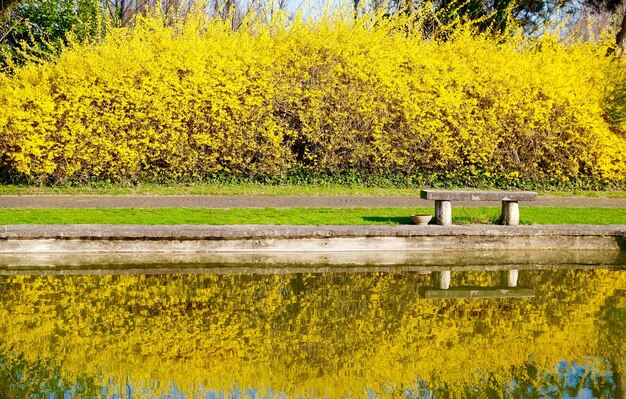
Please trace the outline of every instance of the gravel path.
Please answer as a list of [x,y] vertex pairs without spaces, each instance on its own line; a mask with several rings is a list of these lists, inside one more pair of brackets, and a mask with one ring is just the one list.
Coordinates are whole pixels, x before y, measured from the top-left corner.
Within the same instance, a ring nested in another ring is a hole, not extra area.
[[[32,195],[20,196],[6,195],[0,197],[0,208],[264,208],[268,207],[279,208],[310,207],[314,208],[397,207],[427,207],[434,206],[434,202],[410,196],[196,196],[192,195],[176,196],[118,195],[114,196],[98,195]],[[621,208],[626,208],[626,199],[593,198],[583,197],[541,197],[536,201],[519,203],[523,206],[561,207],[598,207]],[[501,202],[465,201],[453,202],[454,207],[500,206]]]

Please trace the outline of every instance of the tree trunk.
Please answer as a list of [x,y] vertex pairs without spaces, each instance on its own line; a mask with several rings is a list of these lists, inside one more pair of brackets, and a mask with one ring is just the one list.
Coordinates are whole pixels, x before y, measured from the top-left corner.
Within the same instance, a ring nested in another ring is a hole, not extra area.
[[119,22],[120,26],[124,26],[125,22],[124,23],[124,19],[126,8],[126,4],[125,0],[121,0],[120,2],[119,17]]
[[619,359],[617,360],[613,359],[609,359],[609,363],[611,368],[612,377],[615,384],[615,389],[616,399],[626,399],[626,374],[626,361]]
[[9,10],[15,7],[19,2],[19,0],[0,0],[0,12],[11,11]]
[[620,375],[619,373],[619,377],[618,381],[616,381],[619,386],[617,393],[617,397],[621,399],[626,399],[626,376],[623,374],[626,373],[626,361],[622,361],[622,367]]
[[[0,24],[4,24],[6,22],[10,20],[11,12],[19,3],[19,0],[0,0]],[[1,31],[0,34],[2,33]]]
[[406,0],[406,10],[408,15],[411,16],[415,14],[415,7],[413,1],[414,0]]
[[621,18],[622,18],[619,31],[617,32],[616,37],[616,43],[622,51],[626,48],[625,46],[626,44],[626,13],[623,14]]

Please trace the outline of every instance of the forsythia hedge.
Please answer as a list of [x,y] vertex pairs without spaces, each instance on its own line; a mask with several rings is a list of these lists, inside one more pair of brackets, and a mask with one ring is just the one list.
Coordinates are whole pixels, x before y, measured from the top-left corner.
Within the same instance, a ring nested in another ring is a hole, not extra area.
[[606,55],[606,47],[593,44],[564,44],[550,38],[533,41],[513,37],[507,40],[472,33],[471,29],[458,29],[446,41],[428,40],[401,28],[402,21],[330,18],[306,22],[248,23],[233,33],[228,23],[196,16],[168,26],[160,16],[139,19],[134,28],[114,29],[98,44],[69,46],[53,63],[31,64],[0,75],[0,174],[7,178],[43,183],[97,180],[194,179],[220,174],[237,177],[284,176],[293,171],[337,174],[348,172],[383,175],[430,176],[453,179],[464,176],[477,176],[502,182],[592,182],[622,186],[626,184],[626,135],[609,115],[610,101],[619,82],[614,82],[619,59]]

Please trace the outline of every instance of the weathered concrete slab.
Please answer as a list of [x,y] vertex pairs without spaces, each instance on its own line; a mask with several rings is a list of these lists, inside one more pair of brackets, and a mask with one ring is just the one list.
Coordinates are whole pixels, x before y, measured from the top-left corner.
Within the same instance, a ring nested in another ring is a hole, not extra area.
[[537,193],[528,191],[484,191],[462,190],[430,190],[420,190],[420,198],[428,200],[459,201],[533,201],[537,199]]
[[498,251],[412,251],[302,252],[225,252],[169,253],[165,252],[63,253],[0,253],[0,275],[5,271],[22,273],[53,268],[61,270],[60,274],[71,273],[85,273],[91,270],[108,270],[119,273],[135,270],[139,273],[198,272],[224,273],[245,272],[253,273],[306,272],[354,271],[406,271],[418,273],[429,273],[439,271],[477,270],[481,271],[567,268],[571,269],[595,267],[626,268],[626,251],[612,250],[516,250]]
[[[139,274],[152,275],[181,274],[255,274],[266,275],[308,273],[402,273],[421,275],[434,273],[430,268],[402,265],[381,265],[375,266],[349,265],[323,266],[300,264],[257,265],[245,264],[214,265],[196,264],[189,264],[185,266],[173,265],[166,263],[157,266],[153,265],[140,265],[133,263],[121,264],[114,267],[110,265],[93,265],[78,267],[69,267],[65,265],[55,265],[47,264],[36,266],[22,267],[0,266],[0,276],[5,275],[135,275]],[[583,267],[574,267],[570,265],[533,267],[532,270],[581,269],[616,268],[604,265],[598,265]],[[501,269],[487,270],[474,266],[458,270],[465,271],[493,271]]]
[[195,226],[187,225],[165,226],[123,225],[0,225],[0,253],[98,253],[143,252],[172,253],[227,252],[235,253],[312,252],[446,251],[491,250],[611,250],[615,251],[626,250],[626,226],[505,226],[485,225],[463,226],[283,226],[251,225],[225,226]]
[[516,226],[484,225],[423,226],[409,225],[322,225],[318,226],[312,225],[109,225],[75,224],[73,225],[0,225],[0,240],[15,238],[20,239],[38,239],[49,238],[64,239],[87,238],[100,238],[109,240],[154,238],[165,239],[177,238],[182,240],[203,238],[204,239],[292,238],[387,237],[418,237],[431,236],[435,237],[454,236],[508,236],[512,237],[531,236],[539,236],[622,237],[626,235],[626,225],[526,225]]

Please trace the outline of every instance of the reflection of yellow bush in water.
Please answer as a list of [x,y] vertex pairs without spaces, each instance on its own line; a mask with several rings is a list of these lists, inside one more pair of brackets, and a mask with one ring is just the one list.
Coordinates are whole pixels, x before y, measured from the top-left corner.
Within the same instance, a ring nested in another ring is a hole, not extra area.
[[617,66],[603,47],[589,44],[563,45],[550,38],[528,43],[517,37],[505,41],[460,30],[443,43],[409,35],[392,20],[375,22],[364,20],[329,18],[310,23],[291,21],[287,29],[279,23],[245,25],[235,32],[218,19],[207,22],[197,18],[165,28],[160,18],[142,18],[134,29],[113,29],[101,44],[67,49],[57,61],[18,69],[14,76],[0,76],[0,169],[31,180],[57,182],[93,179],[197,178],[217,173],[238,176],[283,176],[290,170],[418,175],[439,173],[453,179],[478,175],[487,179],[570,182],[582,179],[626,184],[626,138],[606,120],[605,92],[613,90],[610,71]]
[[[429,277],[406,274],[357,275],[353,274],[250,276],[225,275],[127,276],[1,277],[0,286],[4,298],[0,306],[0,332],[5,344],[25,353],[28,358],[45,357],[62,363],[62,373],[70,378],[83,372],[125,382],[127,377],[136,386],[150,386],[152,381],[172,381],[183,390],[195,391],[199,382],[216,389],[251,386],[285,392],[311,391],[335,397],[349,391],[361,393],[366,386],[378,391],[412,385],[419,378],[434,387],[444,384],[458,393],[488,377],[503,388],[512,378],[513,368],[530,361],[547,370],[563,359],[573,361],[604,354],[597,345],[601,327],[594,320],[606,301],[617,290],[626,288],[626,273],[602,270],[570,272],[558,284],[551,280],[561,273],[522,271],[520,282],[537,287],[536,299],[456,300],[428,301],[417,297],[417,286],[429,283]],[[497,277],[496,273],[459,274],[464,283],[492,285]]]

